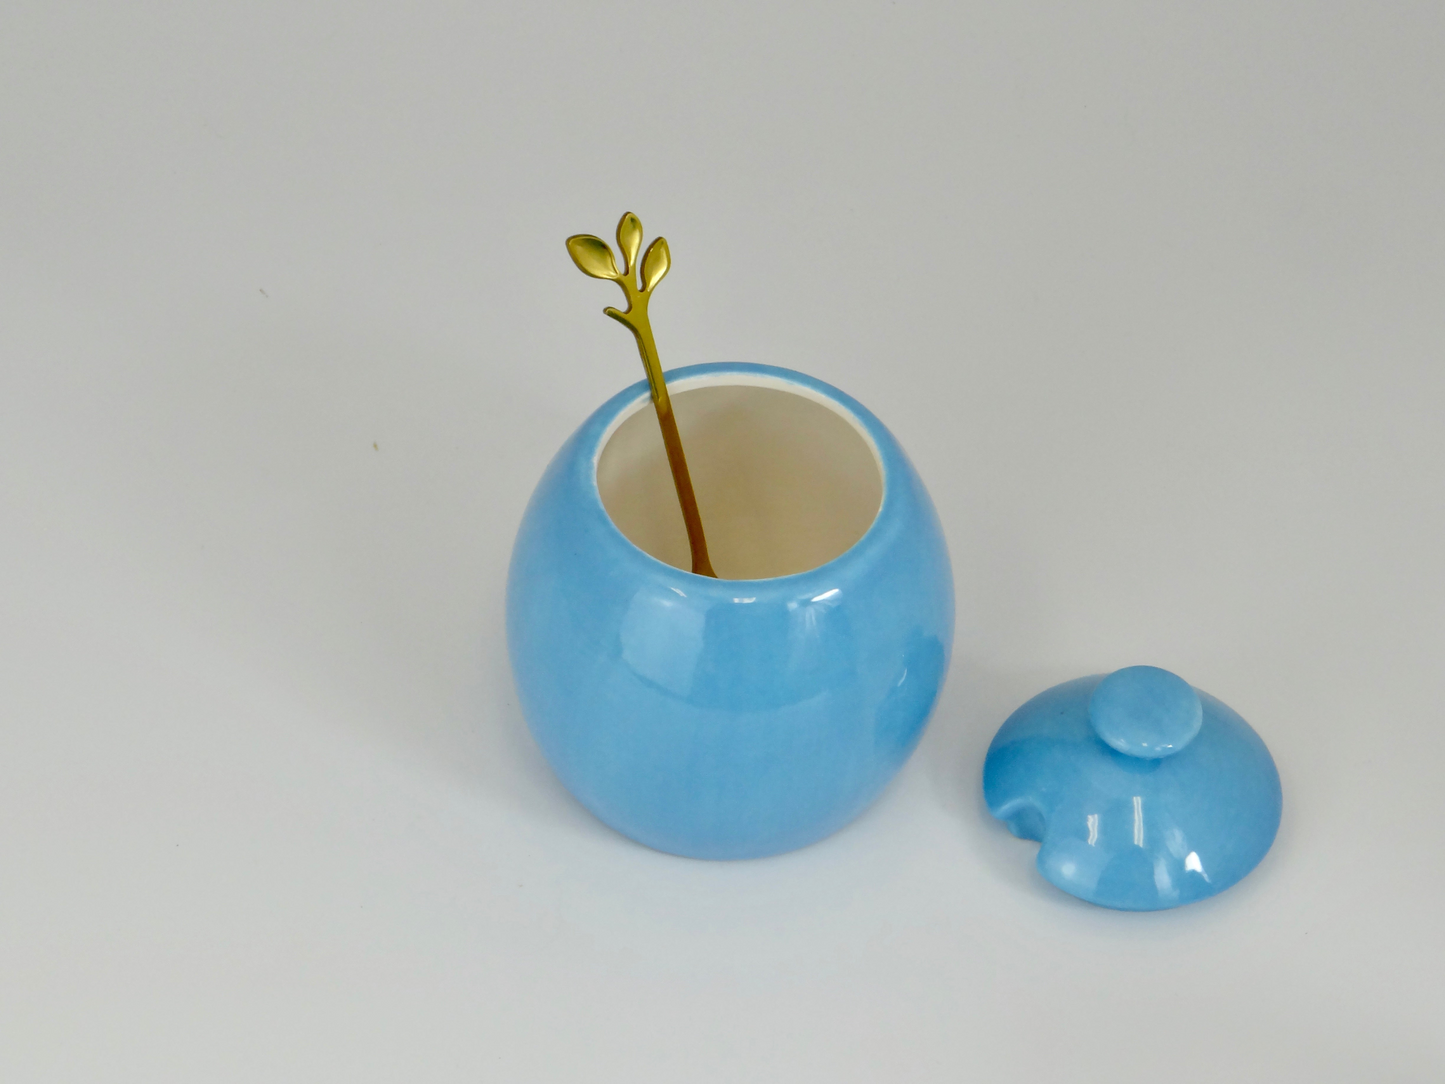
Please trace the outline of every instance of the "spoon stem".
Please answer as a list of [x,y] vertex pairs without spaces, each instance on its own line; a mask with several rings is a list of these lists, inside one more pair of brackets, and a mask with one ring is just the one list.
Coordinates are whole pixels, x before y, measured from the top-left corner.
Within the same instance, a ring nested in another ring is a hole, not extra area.
[[633,330],[647,375],[650,389],[687,534],[694,573],[716,578],[716,574],[711,565],[701,520],[681,440],[645,307],[638,322],[627,325]]

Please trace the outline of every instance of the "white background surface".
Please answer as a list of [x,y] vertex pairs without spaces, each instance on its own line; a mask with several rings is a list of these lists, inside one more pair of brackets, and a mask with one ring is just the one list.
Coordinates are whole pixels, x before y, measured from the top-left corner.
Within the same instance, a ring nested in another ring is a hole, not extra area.
[[[1445,13],[1438,4],[997,6],[918,5],[76,4],[7,0],[0,24],[0,1072],[6,1081],[1386,1081],[1445,1078],[1442,659],[1445,649],[1445,199]],[[577,273],[561,243],[572,232],[608,233],[625,208],[670,240],[675,263],[653,310],[665,364],[741,359],[799,367],[856,395],[900,435],[935,497],[956,562],[959,624],[950,682],[920,751],[874,809],[834,839],[777,860],[709,865],[643,850],[593,821],[554,781],[518,716],[502,636],[503,583],[513,532],[543,465],[585,414],[641,373],[630,337],[599,313],[617,291]],[[1277,845],[1253,876],[1213,901],[1154,916],[1108,913],[1055,892],[979,800],[982,752],[1007,712],[1054,681],[1143,661],[1172,668],[1241,711],[1276,753],[1287,802]]]

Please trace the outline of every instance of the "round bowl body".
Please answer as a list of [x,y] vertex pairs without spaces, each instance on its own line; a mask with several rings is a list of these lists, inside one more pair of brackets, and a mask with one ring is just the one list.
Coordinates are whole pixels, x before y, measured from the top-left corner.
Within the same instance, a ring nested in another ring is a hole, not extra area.
[[[586,808],[617,831],[658,850],[699,858],[749,858],[785,852],[821,839],[851,821],[877,796],[915,748],[944,680],[952,645],[953,593],[949,556],[932,502],[900,446],[876,417],[838,389],[788,369],[729,363],[677,368],[666,378],[675,403],[690,389],[757,387],[799,395],[839,414],[866,440],[882,491],[875,516],[849,548],[814,568],[770,578],[712,579],[667,564],[630,542],[609,515],[598,481],[598,463],[611,436],[635,413],[652,410],[645,381],[626,389],[599,408],[564,445],[547,469],[525,512],[512,554],[507,597],[508,642],[517,689],[530,729],[557,775]],[[705,491],[698,486],[704,526],[710,517]]]

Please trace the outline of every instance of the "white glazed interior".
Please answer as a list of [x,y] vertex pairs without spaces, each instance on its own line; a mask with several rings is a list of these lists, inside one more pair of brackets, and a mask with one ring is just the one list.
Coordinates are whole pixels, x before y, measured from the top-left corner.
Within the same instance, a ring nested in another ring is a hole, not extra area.
[[[880,458],[860,422],[840,405],[809,388],[763,374],[723,372],[668,383],[715,571],[723,579],[764,579],[807,571],[840,556],[869,529],[881,506],[884,481]],[[616,420],[603,437],[596,463],[597,485],[605,509],[622,534],[647,553],[675,567],[690,569],[689,547],[655,413],[646,394]]]

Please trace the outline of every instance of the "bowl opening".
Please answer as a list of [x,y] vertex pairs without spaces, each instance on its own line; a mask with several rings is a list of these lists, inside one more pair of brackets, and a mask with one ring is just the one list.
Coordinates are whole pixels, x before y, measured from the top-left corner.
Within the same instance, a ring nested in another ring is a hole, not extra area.
[[[859,421],[838,404],[804,386],[757,374],[719,373],[669,382],[669,391],[683,443],[714,570],[721,579],[766,579],[808,571],[842,555],[866,533],[881,508],[885,480],[879,456]],[[690,569],[690,551],[658,424],[646,393],[605,434],[596,462],[596,481],[604,508],[619,531],[643,551],[675,568]]]

